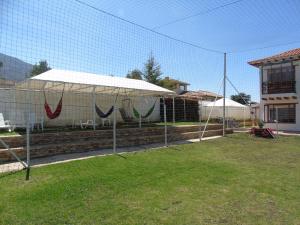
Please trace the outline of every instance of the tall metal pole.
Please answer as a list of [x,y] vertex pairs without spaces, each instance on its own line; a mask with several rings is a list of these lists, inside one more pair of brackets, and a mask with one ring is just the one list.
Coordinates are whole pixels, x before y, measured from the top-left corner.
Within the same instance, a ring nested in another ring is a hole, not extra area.
[[166,109],[165,98],[163,98],[163,102],[164,116],[164,126],[165,130],[164,128],[165,134],[165,146],[168,146],[167,133],[167,124]]
[[225,129],[226,123],[226,104],[225,106],[226,102],[225,100],[226,96],[226,82],[227,76],[226,74],[227,70],[226,72],[227,67],[226,62],[227,64],[226,59],[226,53],[224,53],[224,69],[223,86],[223,136],[227,135],[226,134],[226,127]]
[[27,115],[26,132],[26,142],[27,160],[26,176],[26,180],[29,180],[30,174],[30,94],[29,89],[30,85],[28,84],[30,83],[28,80],[27,93]]
[[30,125],[29,118],[30,120],[29,116],[30,117],[29,111],[27,116],[26,133],[26,143],[27,157],[27,161],[26,176],[26,180],[29,180],[30,172]]

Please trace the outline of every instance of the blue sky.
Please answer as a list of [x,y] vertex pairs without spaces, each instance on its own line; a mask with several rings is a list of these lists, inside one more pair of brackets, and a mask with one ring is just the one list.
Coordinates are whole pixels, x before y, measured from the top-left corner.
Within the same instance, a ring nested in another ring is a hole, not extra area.
[[[29,63],[35,63],[42,59],[46,59],[52,68],[57,68],[123,76],[131,69],[142,68],[151,51],[161,65],[164,76],[170,76],[191,83],[190,89],[195,90],[199,89],[214,91],[218,91],[218,84],[223,74],[223,55],[193,47],[167,38],[112,17],[80,4],[73,0],[64,1],[60,0],[1,0],[0,5],[0,33],[0,52],[6,54],[17,57]],[[260,48],[266,46],[280,45],[281,46],[228,54],[228,76],[239,90],[252,95],[253,100],[259,100],[258,70],[248,65],[247,61],[259,58],[300,46],[300,19],[300,2],[296,0],[245,0],[218,10],[166,26],[161,27],[155,31],[207,48],[214,49],[224,52],[232,52]],[[149,28],[153,28],[177,19],[198,13],[234,1],[232,0],[167,0],[163,1],[159,0],[131,0],[82,0],[96,7]],[[228,95],[235,93],[233,89],[228,87]]]

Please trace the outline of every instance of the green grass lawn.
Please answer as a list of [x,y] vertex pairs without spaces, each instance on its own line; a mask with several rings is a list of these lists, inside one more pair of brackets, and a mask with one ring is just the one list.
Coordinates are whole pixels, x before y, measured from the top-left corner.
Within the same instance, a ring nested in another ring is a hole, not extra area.
[[24,181],[24,173],[20,172],[0,177],[0,224],[6,224],[182,224],[226,224],[230,225],[239,224],[273,224],[296,225],[300,224],[300,137],[283,137],[273,140],[251,137],[245,134],[235,134],[227,137],[193,144],[183,145],[157,150],[95,158],[67,163],[47,166],[38,168],[33,168],[30,181]]

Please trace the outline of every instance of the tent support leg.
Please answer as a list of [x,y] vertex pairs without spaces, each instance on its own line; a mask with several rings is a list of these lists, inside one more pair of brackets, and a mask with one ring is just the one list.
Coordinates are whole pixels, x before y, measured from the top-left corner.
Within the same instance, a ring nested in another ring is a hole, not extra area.
[[201,123],[202,119],[202,98],[201,98],[200,102],[201,100],[200,105],[198,100],[198,106],[199,120],[199,141],[203,140],[202,139],[202,129],[201,125],[202,127],[202,121]]
[[139,119],[139,128],[143,127],[142,126],[142,121],[141,114],[140,112]]
[[113,153],[116,154],[116,104],[114,104],[113,119]]
[[278,138],[279,136],[279,129],[278,122],[279,124],[278,117],[278,107],[276,107],[276,134]]
[[184,111],[184,121],[186,121],[186,101],[187,100],[183,99],[183,103],[184,103],[183,107]]
[[245,107],[243,112],[244,122],[243,120],[244,124],[244,129],[246,127],[246,123],[245,119],[246,121],[245,114]]
[[95,105],[96,101],[95,96],[95,86],[93,89],[93,94],[92,92],[93,97],[92,95],[93,100],[92,101],[92,105],[93,119],[93,130],[97,129],[96,128],[96,118]]
[[172,103],[173,107],[173,111],[172,109],[173,113],[173,124],[175,124],[175,99],[173,96],[173,105]]
[[164,134],[165,138],[165,146],[167,147],[168,146],[167,133],[167,122],[166,113],[166,109],[165,98],[163,98],[163,102],[164,116],[164,128],[165,136]]

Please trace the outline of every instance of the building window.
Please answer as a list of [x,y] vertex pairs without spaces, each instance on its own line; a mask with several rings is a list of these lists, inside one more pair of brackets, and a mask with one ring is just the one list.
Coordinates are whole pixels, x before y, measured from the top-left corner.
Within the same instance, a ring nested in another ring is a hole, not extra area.
[[276,122],[277,119],[279,123],[296,123],[296,105],[294,104],[272,104],[270,105],[265,105],[264,111],[265,119],[264,117],[265,122],[272,123]]
[[267,70],[267,80],[263,82],[262,83],[262,94],[268,94],[289,93],[296,93],[295,69],[295,66],[291,65],[289,66],[284,66],[273,68],[271,66],[271,68]]
[[277,68],[271,68],[267,70],[267,78],[268,82],[279,82],[290,81],[294,81],[295,79],[295,70],[294,66],[284,66]]

